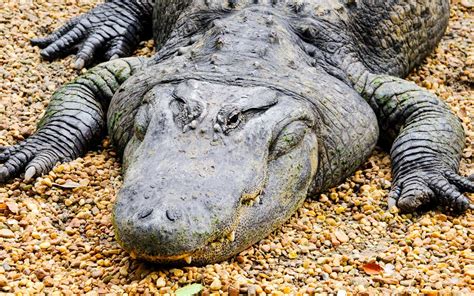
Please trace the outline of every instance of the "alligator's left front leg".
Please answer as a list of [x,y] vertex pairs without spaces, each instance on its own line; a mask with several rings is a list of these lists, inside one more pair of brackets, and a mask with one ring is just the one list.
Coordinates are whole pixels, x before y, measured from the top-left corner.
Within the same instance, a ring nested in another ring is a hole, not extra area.
[[119,59],[100,64],[79,77],[74,81],[65,85],[54,93],[44,116],[41,120],[35,134],[18,144],[8,147],[0,147],[0,183],[5,182],[17,175],[25,168],[25,180],[46,173],[58,162],[69,161],[80,156],[85,153],[91,144],[99,139],[105,126],[105,116],[110,100],[121,84],[135,72],[145,66],[144,58],[135,57],[133,58]]
[[441,205],[446,210],[460,212],[473,207],[467,197],[461,193],[474,191],[474,179],[459,176],[458,170],[462,150],[464,146],[465,136],[460,120],[450,111],[448,106],[434,95],[412,83],[399,78],[385,75],[375,75],[363,70],[362,74],[352,76],[355,87],[369,103],[376,113],[378,119],[382,137],[393,143],[391,150],[391,154],[393,169],[393,185],[389,197],[389,206],[397,205],[402,211],[413,211],[423,206],[430,205]]

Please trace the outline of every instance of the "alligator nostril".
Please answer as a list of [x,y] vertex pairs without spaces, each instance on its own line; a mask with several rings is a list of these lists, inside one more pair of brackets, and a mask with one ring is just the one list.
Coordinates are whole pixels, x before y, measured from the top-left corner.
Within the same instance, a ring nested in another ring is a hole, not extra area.
[[166,210],[166,216],[170,221],[174,221],[178,219],[179,217],[179,213],[177,211],[170,209],[168,210]]
[[152,207],[151,209],[145,209],[141,211],[138,215],[139,220],[140,219],[143,219],[149,216],[153,211]]
[[149,194],[145,194],[144,197],[144,199],[149,199],[150,197],[150,195]]

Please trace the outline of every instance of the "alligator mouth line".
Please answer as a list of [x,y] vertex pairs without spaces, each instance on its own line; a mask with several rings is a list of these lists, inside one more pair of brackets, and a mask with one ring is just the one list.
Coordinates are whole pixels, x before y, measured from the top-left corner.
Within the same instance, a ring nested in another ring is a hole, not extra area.
[[187,253],[178,255],[168,256],[161,256],[143,255],[137,256],[137,254],[133,251],[129,253],[132,259],[136,259],[139,258],[144,259],[148,261],[175,261],[184,260],[187,264],[191,264],[192,262],[192,254],[195,254],[193,253]]
[[[195,254],[201,250],[201,248],[193,252],[176,255],[168,256],[163,256],[143,255],[137,256],[136,252],[132,251],[129,253],[131,258],[134,259],[141,258],[150,261],[165,261],[176,262],[182,260],[184,260],[187,264],[191,264],[193,258]],[[230,242],[230,243],[234,242],[236,233],[235,228],[237,227],[233,226],[230,231],[216,239],[210,241],[206,243],[204,248],[210,246],[213,248],[218,248],[222,244],[226,242]]]

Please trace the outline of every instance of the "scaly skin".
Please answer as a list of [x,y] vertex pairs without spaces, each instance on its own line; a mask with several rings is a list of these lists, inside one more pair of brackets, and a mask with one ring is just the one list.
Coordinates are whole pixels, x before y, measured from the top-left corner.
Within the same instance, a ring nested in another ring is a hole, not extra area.
[[135,2],[137,1],[120,0],[118,1],[109,1],[96,7],[87,13],[78,17],[73,18],[60,28],[45,38],[36,38],[31,40],[32,44],[42,48],[41,55],[44,59],[51,60],[64,56],[77,49],[75,68],[80,69],[88,65],[102,53],[106,60],[129,56],[131,54],[142,38],[146,37],[150,32],[151,22],[152,4],[147,1]]
[[[138,36],[153,24],[153,33],[159,50],[155,57],[146,62],[138,59],[113,61],[97,66],[55,94],[37,133],[22,144],[6,149],[0,156],[4,163],[0,170],[0,181],[9,179],[26,168],[25,177],[30,178],[48,171],[56,162],[69,160],[85,152],[87,146],[98,139],[104,126],[104,114],[107,113],[107,128],[112,141],[123,156],[124,185],[117,198],[113,216],[118,241],[132,256],[163,263],[188,264],[205,264],[226,259],[261,239],[285,222],[301,204],[306,196],[313,196],[340,182],[366,160],[378,140],[390,146],[393,165],[393,187],[389,195],[389,206],[396,205],[404,211],[414,211],[425,206],[440,206],[442,210],[462,212],[470,207],[469,201],[461,192],[474,190],[473,180],[458,175],[459,158],[464,144],[464,134],[459,121],[443,102],[425,90],[401,79],[433,49],[445,30],[448,17],[448,2],[421,0],[413,4],[394,0],[376,4],[367,0],[341,2],[322,0],[276,3],[248,0],[235,1],[173,0],[157,1],[152,15],[149,3],[115,0],[102,5],[43,40],[42,45],[52,44],[44,50],[53,58],[62,49],[71,49],[78,40],[95,40],[93,50],[88,50],[87,41],[79,52],[79,66],[93,59],[92,53],[100,49],[116,53],[110,43],[122,41],[120,55],[129,53],[138,41],[129,37],[132,28]],[[110,31],[110,20],[126,21],[121,35],[98,36]],[[80,37],[71,39],[79,31]]]

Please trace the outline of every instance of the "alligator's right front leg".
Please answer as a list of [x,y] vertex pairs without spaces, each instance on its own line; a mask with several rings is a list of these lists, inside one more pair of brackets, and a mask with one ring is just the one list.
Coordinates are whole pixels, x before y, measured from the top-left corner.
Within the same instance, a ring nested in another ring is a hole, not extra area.
[[100,138],[105,126],[105,116],[110,100],[121,84],[138,70],[144,67],[144,58],[133,57],[135,58],[119,59],[101,64],[93,68],[72,82],[65,85],[54,93],[44,116],[41,120],[35,134],[16,145],[0,149],[0,170],[0,184],[19,174],[25,168],[25,180],[48,172],[58,162],[70,161],[86,152],[89,146]]

